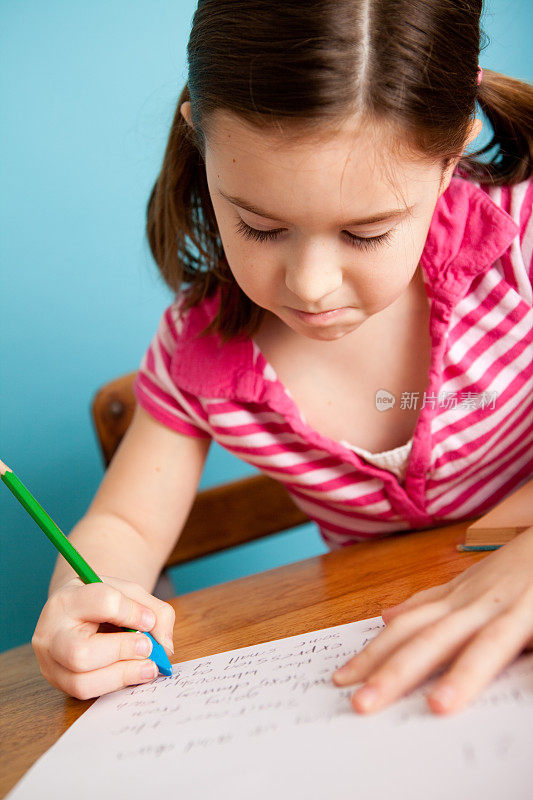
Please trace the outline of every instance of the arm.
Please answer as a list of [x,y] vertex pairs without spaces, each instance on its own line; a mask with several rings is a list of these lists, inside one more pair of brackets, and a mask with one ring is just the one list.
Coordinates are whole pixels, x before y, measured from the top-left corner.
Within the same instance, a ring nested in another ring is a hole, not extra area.
[[132,422],[113,459],[87,512],[72,530],[69,539],[102,579],[103,583],[85,585],[63,558],[59,557],[49,586],[49,597],[40,616],[31,642],[44,677],[54,686],[80,699],[87,699],[133,684],[143,683],[154,678],[154,663],[147,660],[150,644],[147,637],[127,631],[103,632],[99,627],[102,623],[150,633],[173,653],[172,634],[175,615],[172,606],[150,595],[159,573],[180,534],[192,504],[211,439],[182,435],[158,422],[138,405]]
[[[87,512],[71,531],[69,539],[98,574],[112,575],[136,582],[151,592],[166,560],[178,539],[193,502],[211,440],[182,435],[164,426],[149,415],[141,406],[137,404],[132,421],[110,464]],[[58,558],[49,589],[49,596],[58,588],[75,576],[75,572],[62,557]]]

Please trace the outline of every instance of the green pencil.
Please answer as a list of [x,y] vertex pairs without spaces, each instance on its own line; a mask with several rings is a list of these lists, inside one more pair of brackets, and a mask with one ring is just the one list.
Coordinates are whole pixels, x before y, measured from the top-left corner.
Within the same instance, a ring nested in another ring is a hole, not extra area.
[[[67,561],[85,584],[103,582],[75,548],[22,482],[9,467],[0,460],[0,475],[1,479],[42,530],[59,552]],[[152,641],[152,651],[149,656],[157,666],[161,675],[172,676],[172,667],[164,649],[149,632],[142,631]],[[123,628],[124,631],[137,632],[133,629]]]

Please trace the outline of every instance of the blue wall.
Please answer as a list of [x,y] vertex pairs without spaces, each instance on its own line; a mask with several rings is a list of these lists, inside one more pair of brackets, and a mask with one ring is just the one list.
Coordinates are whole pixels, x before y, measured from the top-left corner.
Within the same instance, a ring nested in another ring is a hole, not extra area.
[[[176,100],[186,80],[186,44],[196,3],[191,0],[77,0],[0,0],[0,105],[0,227],[0,458],[13,468],[66,533],[85,512],[104,473],[89,416],[89,404],[96,388],[123,372],[136,369],[171,295],[158,276],[144,237],[145,204],[159,168]],[[4,487],[0,489],[1,603],[1,648],[6,649],[29,641],[44,602],[56,555],[48,541]],[[311,523],[294,534],[286,533],[172,570],[177,594],[327,551]],[[487,6],[483,24],[492,42],[480,57],[481,64],[532,81],[531,40],[533,11],[529,0],[493,0]],[[202,479],[201,488],[254,473],[253,469],[213,444]]]

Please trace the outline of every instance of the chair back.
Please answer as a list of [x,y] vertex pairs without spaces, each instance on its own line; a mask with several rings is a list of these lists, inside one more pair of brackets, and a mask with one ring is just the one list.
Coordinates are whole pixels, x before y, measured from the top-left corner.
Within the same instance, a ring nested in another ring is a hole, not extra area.
[[[309,522],[308,516],[296,506],[288,493],[281,484],[268,476],[260,474],[255,476],[234,481],[198,492],[180,536],[166,563],[165,568],[251,541]],[[117,378],[106,384],[97,391],[92,401],[92,417],[105,467],[109,464],[132,419],[136,402],[133,390],[133,385],[137,372],[132,372]]]

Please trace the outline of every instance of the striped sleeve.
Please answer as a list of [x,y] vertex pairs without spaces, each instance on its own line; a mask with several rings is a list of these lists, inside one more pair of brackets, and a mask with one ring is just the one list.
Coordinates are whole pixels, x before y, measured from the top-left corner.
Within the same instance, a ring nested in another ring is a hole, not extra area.
[[194,395],[179,388],[172,379],[170,368],[172,357],[181,331],[182,323],[178,301],[167,308],[161,318],[158,329],[149,346],[141,362],[134,384],[134,394],[139,404],[158,421],[177,432],[199,438],[211,438],[208,427],[206,414],[198,398]]

